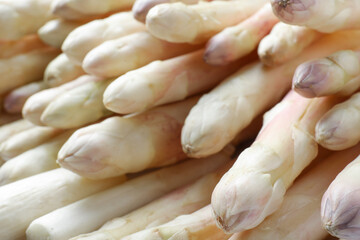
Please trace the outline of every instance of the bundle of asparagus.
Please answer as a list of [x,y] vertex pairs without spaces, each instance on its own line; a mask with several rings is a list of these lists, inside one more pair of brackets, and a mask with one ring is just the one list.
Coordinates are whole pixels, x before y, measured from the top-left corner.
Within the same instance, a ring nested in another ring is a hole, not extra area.
[[[359,210],[356,175],[360,152],[360,106],[360,61],[359,46],[360,32],[359,3],[355,0],[342,1],[302,0],[207,1],[189,0],[90,0],[0,0],[0,101],[2,106],[0,112],[0,140],[0,239],[59,240],[109,240],[121,239],[152,240],[247,239],[321,240],[329,234],[345,239],[358,239]],[[261,131],[258,119],[263,119]]]

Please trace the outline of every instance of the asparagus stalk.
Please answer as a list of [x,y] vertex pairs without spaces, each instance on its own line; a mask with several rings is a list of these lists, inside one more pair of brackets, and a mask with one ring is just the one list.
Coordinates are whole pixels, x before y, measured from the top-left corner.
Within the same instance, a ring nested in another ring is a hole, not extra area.
[[310,28],[318,30],[318,31],[328,33],[346,29],[360,29],[360,2],[356,0],[349,0],[345,1],[333,0],[328,1],[314,0],[310,1],[306,0],[300,0],[296,1],[288,0],[271,0],[274,13],[279,17],[281,21],[291,24],[296,25],[306,26]]
[[44,82],[48,84],[51,87],[55,87],[63,84],[73,80],[85,74],[85,73],[81,67],[75,64],[69,60],[67,56],[63,53],[62,53],[49,63],[46,68],[44,74]]
[[60,168],[26,178],[0,187],[0,239],[5,240],[23,239],[25,236],[25,231],[29,224],[35,219],[47,213],[98,192],[119,184],[124,181],[125,177],[95,181],[83,178],[69,171]]
[[64,145],[60,151],[58,157],[58,161],[61,166],[88,178],[105,178],[133,172],[137,172],[149,168],[168,165],[187,158],[181,149],[180,138],[180,134],[184,119],[193,105],[199,100],[196,96],[192,98],[178,103],[170,104],[162,107],[158,107],[148,111],[133,115],[128,115],[124,117],[112,117],[107,119],[100,123],[89,126],[76,131]]
[[98,230],[91,233],[80,235],[71,239],[72,240],[110,240],[119,239],[123,237],[150,227],[154,227],[172,220],[173,219],[178,216],[191,213],[205,206],[210,203],[210,199],[211,193],[216,184],[229,166],[225,166],[215,172],[207,174],[195,182],[177,189],[150,203],[122,217],[116,218],[106,223]]
[[41,144],[57,135],[61,133],[61,130],[49,127],[34,126],[34,127],[20,132],[10,137],[5,141],[0,144],[0,155],[3,160],[8,160],[19,155],[24,152]]
[[202,239],[213,240],[226,239],[230,238],[230,235],[226,235],[223,231],[217,228],[212,214],[210,205],[209,205],[191,214],[185,215],[180,216],[169,222],[159,226],[147,229],[125,237],[120,239],[125,240],[174,240],[178,239],[189,240]]
[[89,75],[85,75],[80,77],[73,81],[67,83],[58,87],[47,89],[39,92],[31,96],[25,103],[22,113],[24,118],[37,125],[45,125],[41,121],[41,116],[44,111],[49,104],[51,102],[59,96],[68,91],[89,82],[101,81],[103,79]]
[[64,41],[70,32],[71,32],[76,28],[87,22],[85,21],[67,21],[63,19],[55,19],[49,21],[45,24],[38,30],[38,34],[42,41],[49,45],[60,49]]
[[54,138],[15,157],[11,161],[7,161],[0,169],[0,185],[2,185],[17,181],[21,179],[58,168],[56,161],[58,152],[62,146],[71,134],[72,133],[68,131]]
[[104,94],[104,103],[106,107],[112,111],[123,114],[136,112],[151,108],[155,106],[180,100],[192,95],[212,89],[215,85],[247,62],[253,57],[244,58],[237,62],[223,67],[216,67],[208,65],[202,60],[203,50],[198,51],[163,61],[155,61],[141,68],[129,72],[118,78],[108,86]]
[[[358,219],[359,201],[358,187],[359,179],[359,167],[360,157],[358,156],[355,160],[348,165],[335,179],[330,185],[322,199],[321,210],[321,218],[324,228],[332,235],[342,239],[353,240],[358,239],[359,231],[359,217]],[[358,149],[358,146],[354,147]]]
[[359,107],[360,103],[360,94],[356,93],[349,99],[335,106],[322,117],[319,121],[316,126],[316,141],[326,148],[333,150],[342,150],[353,146],[357,144],[360,140],[360,133],[353,129],[358,129],[360,120],[360,111]]
[[70,20],[74,20],[85,19],[114,12],[131,8],[135,0],[100,0],[102,1],[94,0],[55,0],[51,7],[52,12],[56,15],[62,18]]
[[43,112],[40,119],[45,125],[63,129],[76,128],[96,121],[111,113],[104,107],[102,100],[103,94],[107,86],[111,83],[113,79],[108,80],[88,82],[74,88],[62,94],[48,104],[48,105]]
[[90,51],[86,56],[83,62],[83,68],[87,73],[102,77],[117,77],[131,70],[133,70],[143,66],[156,60],[162,60],[178,56],[190,52],[199,48],[200,47],[195,45],[170,43],[156,38],[147,32],[140,32],[116,39],[107,41]]
[[35,33],[44,23],[53,18],[53,15],[51,14],[50,7],[52,0],[19,0],[15,1],[11,0],[1,0],[0,5],[0,39],[12,40],[16,40],[28,34]]
[[199,0],[136,0],[132,8],[132,13],[133,11],[134,18],[141,22],[145,23],[147,14],[150,9],[155,6],[159,4],[168,3],[178,2],[182,2],[186,4],[195,4],[199,2]]
[[225,29],[211,38],[207,44],[204,58],[207,63],[214,65],[226,65],[252,52],[257,46],[260,41],[272,28],[279,20],[275,16],[272,12],[270,3],[267,3],[253,15],[244,21],[232,27],[225,28]]
[[170,42],[183,43],[203,43],[213,35],[227,27],[237,24],[245,19],[262,7],[267,1],[265,0],[254,0],[252,1],[237,1],[229,2],[225,1],[203,2],[193,5],[186,5],[180,2],[165,4],[161,4],[154,7],[149,11],[146,17],[146,25],[151,34],[159,38]]
[[48,63],[59,54],[58,50],[51,48],[46,47],[41,49],[26,53],[17,55],[10,58],[4,59],[0,59],[0,94],[5,93],[15,88],[30,82],[36,81],[42,79],[45,68]]
[[[230,159],[226,154],[220,154],[209,159],[190,160],[184,163],[159,170],[131,180],[121,185],[96,194],[54,211],[37,219],[32,222],[26,232],[27,239],[31,240],[48,239],[57,240],[64,239],[68,239],[82,233],[86,233],[94,230],[98,228],[107,221],[130,212],[163,195],[177,188],[193,181],[201,176],[218,168]],[[99,204],[103,206],[100,209]]]
[[17,88],[12,91],[5,97],[4,102],[4,107],[7,112],[12,113],[21,113],[24,105],[27,99],[32,95],[38,92],[47,88],[47,84],[42,81],[37,81],[39,82],[35,82],[27,84]]
[[28,121],[24,119],[20,119],[20,120],[15,121],[4,125],[0,127],[0,143],[4,142],[6,140],[10,137],[18,133],[31,128],[35,126],[34,125]]
[[360,153],[360,145],[351,149],[344,151],[333,153],[329,156],[324,158],[320,158],[318,162],[307,172],[299,177],[285,195],[284,200],[279,210],[267,218],[258,227],[244,232],[232,237],[231,240],[287,239],[308,240],[314,240],[326,238],[326,231],[321,227],[320,210],[321,200],[322,196],[331,182],[342,169]]
[[292,91],[277,105],[265,115],[263,127],[253,145],[241,153],[233,167],[225,174],[213,192],[212,205],[218,225],[227,232],[232,233],[254,228],[280,207],[286,190],[300,173],[305,169],[318,154],[318,146],[314,139],[316,123],[326,111],[330,109],[340,99],[330,97],[315,99],[306,99]]
[[269,35],[265,36],[260,42],[258,49],[258,54],[260,58],[263,63],[269,66],[275,66],[286,62],[296,57],[301,54],[303,50],[311,44],[322,36],[322,34],[314,30],[304,27],[298,26],[294,26],[290,25],[280,22],[275,25]]
[[264,111],[277,102],[290,87],[291,81],[295,68],[301,63],[313,58],[326,56],[335,51],[342,49],[353,49],[357,47],[359,43],[356,37],[360,32],[356,31],[347,31],[325,36],[305,50],[296,58],[281,65],[274,68],[266,68],[260,63],[253,63],[241,69],[236,73],[226,79],[210,92],[202,97],[197,104],[193,107],[186,120],[182,132],[182,143],[184,151],[190,156],[195,157],[207,156],[221,150],[239,132],[245,127],[259,114]]
[[78,65],[81,65],[84,58],[88,52],[105,41],[114,39],[134,33],[145,29],[145,25],[135,20],[130,12],[122,12],[110,16],[104,19],[95,20],[81,26],[76,29],[70,33],[63,43],[62,48],[63,52],[68,56],[70,60]]
[[19,54],[23,54],[34,50],[43,48],[46,46],[40,39],[36,34],[32,34],[22,37],[21,39],[17,40],[8,41],[4,40],[0,40],[0,58],[9,58]]

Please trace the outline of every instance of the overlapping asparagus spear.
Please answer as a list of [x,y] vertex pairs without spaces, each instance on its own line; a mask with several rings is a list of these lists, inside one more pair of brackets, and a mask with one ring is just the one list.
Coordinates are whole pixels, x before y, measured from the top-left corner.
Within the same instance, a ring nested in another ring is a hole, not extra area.
[[[95,230],[107,221],[119,216],[121,216],[177,188],[193,181],[201,176],[218,168],[229,160],[227,154],[223,153],[208,159],[190,160],[184,163],[159,170],[131,180],[123,184],[88,197],[43,216],[32,222],[26,232],[27,239],[31,240],[46,239],[60,240],[61,239],[68,239],[82,233],[86,233]],[[99,204],[104,204],[100,209]]]
[[131,172],[137,172],[148,168],[162,166],[171,164],[186,158],[181,148],[180,139],[180,134],[184,119],[193,105],[199,100],[196,96],[192,98],[178,103],[175,103],[160,107],[138,114],[121,117],[118,116],[109,118],[100,123],[89,126],[76,131],[64,145],[59,153],[59,164],[63,167],[75,172],[83,176],[94,178],[105,178],[120,175]]
[[322,34],[314,30],[307,28],[308,27],[294,26],[290,25],[280,22],[275,25],[270,33],[261,40],[258,49],[258,54],[260,58],[263,63],[269,66],[275,66],[279,64],[285,63],[290,60],[296,57],[307,47],[322,36]]
[[5,40],[0,40],[0,58],[8,58],[12,57],[16,55],[23,54],[29,52],[46,47],[46,45],[40,40],[39,36],[35,34],[30,34],[32,35],[27,35],[21,38],[21,39],[9,41]]
[[212,205],[218,224],[224,231],[232,233],[256,227],[269,215],[279,208],[283,200],[286,190],[303,170],[318,155],[318,146],[314,139],[316,123],[322,116],[327,111],[341,99],[329,97],[309,100],[291,91],[283,100],[265,115],[263,127],[253,145],[241,153],[234,165],[223,177],[215,189],[212,196]]
[[146,65],[156,60],[162,60],[178,56],[195,50],[201,47],[196,45],[170,43],[156,38],[147,32],[143,31],[113,40],[106,41],[89,52],[84,59],[82,67],[87,73],[102,77],[117,77],[131,70],[133,70]]
[[180,2],[165,4],[161,4],[151,8],[146,17],[146,25],[151,34],[159,38],[170,42],[185,43],[199,43],[204,42],[213,35],[227,27],[237,24],[248,17],[262,7],[267,1],[265,0],[255,0],[251,1],[237,1],[229,2],[225,1],[203,2],[193,5],[186,5]]
[[281,65],[274,68],[266,68],[260,63],[253,63],[243,68],[225,80],[207,94],[200,98],[199,102],[191,110],[185,122],[182,132],[182,143],[184,151],[190,156],[197,157],[206,156],[214,153],[220,150],[240,131],[250,123],[252,119],[278,101],[285,92],[290,88],[292,75],[295,69],[299,64],[315,57],[322,57],[344,48],[353,49],[360,46],[356,36],[360,36],[360,31],[347,31],[325,36],[305,50],[296,58]]
[[290,24],[306,26],[319,31],[328,33],[346,29],[360,29],[360,2],[356,0],[349,0],[345,1],[333,0],[324,1],[318,0],[271,0],[274,12],[282,21]]
[[29,224],[35,219],[47,213],[81,199],[95,193],[116,185],[124,181],[124,177],[95,181],[83,178],[67,170],[60,168],[20,180],[0,187],[0,238],[6,240],[23,239],[25,236],[25,231]]
[[122,217],[116,218],[106,223],[98,230],[94,232],[77,236],[70,240],[103,240],[107,239],[110,240],[119,239],[123,237],[150,227],[154,227],[172,220],[173,219],[178,216],[191,213],[205,206],[210,203],[210,199],[211,193],[216,184],[231,164],[227,164],[215,172],[208,174],[191,184],[175,190],[168,194]]
[[162,61],[155,61],[141,68],[129,72],[120,77],[110,84],[104,93],[104,103],[107,108],[115,112],[124,114],[136,112],[156,106],[180,100],[192,95],[203,92],[212,88],[219,82],[246,63],[251,60],[254,56],[244,58],[232,64],[222,67],[216,67],[208,65],[202,60],[203,50],[199,50],[185,55]]
[[7,124],[0,127],[0,143],[4,141],[10,137],[20,132],[34,127],[34,125],[30,122],[24,119],[20,119],[20,120],[15,121]]
[[145,28],[144,24],[140,23],[133,18],[131,12],[121,12],[104,19],[95,20],[81,26],[71,32],[65,40],[62,46],[62,49],[69,59],[75,63],[81,65],[84,58],[89,51],[104,42],[108,40],[115,39],[136,32],[144,30]]
[[241,23],[235,26],[226,28],[221,32],[211,38],[207,44],[206,51],[204,55],[204,58],[207,63],[215,65],[225,65],[250,53],[255,49],[260,41],[272,28],[279,20],[275,16],[272,12],[270,3],[267,3],[257,12]]

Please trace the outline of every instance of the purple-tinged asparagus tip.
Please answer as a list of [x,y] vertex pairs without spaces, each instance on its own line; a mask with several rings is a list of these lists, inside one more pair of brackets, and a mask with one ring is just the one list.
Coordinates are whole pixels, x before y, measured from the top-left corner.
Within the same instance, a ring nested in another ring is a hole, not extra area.
[[307,10],[311,6],[315,4],[314,0],[271,0],[271,4],[273,9],[274,14],[282,20],[283,22],[291,24],[300,24],[310,18],[311,18],[311,12]]

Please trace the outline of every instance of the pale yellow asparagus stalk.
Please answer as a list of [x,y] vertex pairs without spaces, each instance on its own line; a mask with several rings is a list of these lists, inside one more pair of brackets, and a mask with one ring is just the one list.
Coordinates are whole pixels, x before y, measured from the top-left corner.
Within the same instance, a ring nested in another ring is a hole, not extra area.
[[107,86],[111,83],[113,79],[108,80],[87,82],[64,93],[49,103],[43,112],[40,119],[42,123],[48,126],[65,129],[80,127],[98,120],[112,113],[106,109],[102,101],[103,94]]
[[198,157],[210,155],[220,150],[239,132],[245,127],[259,114],[267,109],[278,101],[281,97],[290,87],[292,78],[294,71],[299,64],[305,61],[319,57],[323,57],[341,49],[355,49],[358,45],[357,36],[360,36],[360,31],[347,31],[325,36],[305,50],[298,57],[279,66],[272,68],[265,68],[263,64],[259,63],[254,63],[243,68],[225,80],[219,85],[201,98],[197,104],[193,107],[186,120],[182,132],[182,143],[184,151],[190,156]]
[[41,144],[57,135],[61,133],[62,130],[49,127],[45,127],[35,126],[31,128],[20,132],[10,137],[0,144],[0,157],[5,160],[8,160],[24,152]]
[[107,221],[130,212],[175,189],[191,182],[205,174],[213,171],[218,168],[229,160],[229,156],[223,153],[207,159],[191,160],[181,164],[165,168],[159,170],[139,177],[131,180],[121,185],[96,194],[54,211],[35,220],[31,223],[26,232],[27,240],[50,239],[55,240],[66,239],[95,230]]
[[360,144],[358,146],[348,150],[334,153],[324,158],[320,158],[316,165],[311,167],[309,171],[299,177],[285,195],[284,200],[279,210],[267,218],[257,227],[234,236],[229,240],[248,240],[271,239],[285,239],[308,240],[314,240],[326,238],[326,231],[321,227],[320,206],[322,196],[331,182],[342,169],[360,153]]
[[7,240],[24,239],[26,229],[33,220],[54,210],[91,195],[104,190],[121,183],[126,179],[122,176],[117,178],[95,181],[83,178],[65,169],[60,168],[32,176],[0,187],[0,239]]
[[214,36],[208,41],[204,55],[204,58],[207,63],[214,65],[226,65],[246,55],[255,50],[261,39],[266,35],[267,35],[274,25],[279,21],[272,11],[270,3],[267,3],[253,15],[244,21],[235,26],[226,28],[222,31]]
[[200,46],[195,45],[170,43],[156,38],[147,32],[143,31],[116,39],[107,41],[103,43],[89,52],[84,59],[82,67],[87,73],[102,77],[117,77],[131,70],[133,70],[146,65],[156,60],[162,60],[178,56],[200,48]]
[[342,150],[353,146],[357,144],[360,140],[360,134],[357,130],[360,126],[360,93],[356,93],[349,99],[335,106],[322,117],[319,121],[316,126],[316,141],[326,148],[333,150]]
[[225,28],[239,23],[261,8],[267,1],[265,0],[254,0],[252,1],[225,1],[203,2],[193,5],[186,5],[180,2],[174,3],[167,3],[158,5],[150,9],[146,17],[146,26],[150,33],[159,38],[170,42],[185,43],[201,43],[206,41],[213,35],[219,32]]
[[87,19],[96,16],[107,14],[112,12],[116,12],[122,10],[130,9],[132,6],[135,0],[100,0],[102,1],[94,0],[54,0],[51,8],[52,12],[56,15],[64,19],[72,20]]
[[69,57],[69,59],[78,65],[81,65],[84,58],[88,52],[105,41],[114,39],[134,33],[145,29],[145,25],[139,22],[134,19],[131,12],[122,12],[110,16],[104,19],[95,20],[81,26],[76,29],[70,33],[63,43],[62,48],[63,52]]
[[360,51],[342,50],[324,58],[310,61],[302,64],[296,69],[293,80],[293,89],[304,97],[318,97],[325,96],[345,91],[346,87],[348,90],[345,92],[350,95],[351,91],[356,91],[359,86],[360,88]]
[[86,74],[85,73],[81,67],[77,65],[70,61],[68,57],[63,53],[62,53],[50,62],[47,66],[44,73],[44,82],[45,82],[51,87],[55,87],[63,84],[70,81],[74,80],[82,75]]
[[28,34],[36,33],[39,28],[46,22],[54,17],[51,13],[50,8],[51,2],[54,0],[17,0],[15,1],[11,0],[0,0],[0,39],[12,40],[16,40]]
[[51,48],[48,47],[40,49],[34,51],[14,56],[10,58],[4,59],[0,59],[0,94],[5,93],[15,88],[28,83],[42,79],[44,71],[48,63],[59,54],[58,50]]
[[91,233],[80,235],[71,239],[72,240],[114,240],[142,230],[146,228],[154,227],[170,221],[178,216],[191,213],[205,206],[210,203],[211,192],[217,183],[231,164],[227,164],[228,166],[223,167],[215,172],[206,175],[193,183],[175,190],[164,196],[122,217],[116,218],[106,223],[98,230]]
[[34,127],[34,125],[30,122],[24,119],[20,119],[20,120],[15,121],[4,125],[0,127],[0,143],[4,142],[6,140],[10,137],[16,134],[26,130]]
[[63,19],[55,19],[50,21],[45,24],[38,30],[38,34],[42,41],[49,45],[60,49],[64,41],[70,32],[71,32],[76,28],[86,23],[86,21],[67,21]]
[[25,103],[22,113],[25,119],[37,125],[45,125],[41,121],[41,116],[44,111],[49,104],[51,102],[59,96],[68,91],[89,82],[101,81],[103,79],[88,75],[84,75],[72,81],[58,87],[47,89],[39,92],[31,96]]
[[223,177],[215,189],[212,196],[212,205],[218,225],[227,232],[232,233],[254,228],[280,207],[286,190],[300,173],[305,169],[318,154],[318,146],[314,139],[316,122],[340,99],[330,97],[315,99],[306,99],[291,91],[283,100],[265,115],[263,127],[253,144],[241,153],[234,165]]
[[13,113],[21,113],[24,105],[27,99],[32,95],[42,90],[47,89],[48,85],[42,81],[37,81],[39,82],[35,82],[24,85],[13,90],[5,97],[4,102],[4,107],[6,111],[6,112]]
[[[346,168],[342,170],[331,184],[322,198],[321,211],[321,220],[324,228],[332,235],[342,239],[350,240],[354,240],[358,239],[359,233],[359,223],[360,225],[359,216],[359,188],[360,156],[354,156],[355,160],[349,164]],[[359,148],[357,145],[355,148]],[[358,155],[359,151],[357,151]]]
[[329,33],[346,29],[360,29],[360,2],[356,0],[349,0],[345,1],[333,0],[324,1],[318,0],[300,0],[296,1],[290,0],[271,0],[274,13],[278,16],[281,21],[294,25],[306,26],[319,31]]
[[21,39],[17,40],[8,41],[4,40],[0,40],[0,58],[8,58],[16,55],[21,54],[41,48],[43,48],[46,46],[40,39],[36,34],[32,34],[22,37]]
[[136,0],[132,8],[132,13],[133,11],[134,18],[141,22],[145,23],[147,14],[150,9],[155,6],[159,4],[169,3],[180,2],[187,4],[195,4],[199,2],[199,0]]
[[232,235],[226,235],[221,229],[217,228],[211,209],[211,205],[209,205],[191,214],[186,215],[182,215],[169,222],[159,226],[143,230],[139,232],[124,237],[120,239],[123,240],[175,240],[179,239],[184,240],[191,240],[202,239],[211,240],[228,239]]
[[322,36],[322,34],[314,30],[305,27],[295,26],[290,25],[280,22],[275,25],[269,35],[265,36],[260,42],[258,49],[258,54],[260,58],[263,63],[269,66],[275,66],[279,64],[285,63],[301,54],[303,50],[311,44],[316,40]]
[[0,185],[2,185],[17,181],[21,179],[45,172],[59,167],[56,161],[58,152],[61,147],[70,136],[72,132],[66,132],[52,139],[17,156],[6,162],[0,169]]
[[189,96],[209,90],[213,88],[218,83],[236,70],[242,65],[249,62],[254,56],[241,59],[235,63],[222,67],[217,67],[211,66],[205,63],[202,58],[204,50],[200,50],[195,52],[170,59],[162,61],[155,61],[141,68],[129,72],[118,78],[108,86],[105,92],[103,101],[106,107],[112,111],[123,114],[136,112],[151,108],[155,106],[184,99]]
[[191,108],[197,101],[199,97],[194,97],[190,99],[160,107],[134,115],[128,115],[124,117],[112,117],[107,119],[102,122],[77,130],[64,145],[58,155],[59,159],[58,161],[61,166],[84,176],[91,178],[105,178],[133,172],[137,172],[149,168],[168,165],[187,158],[181,148],[180,139],[180,135],[184,120]]

